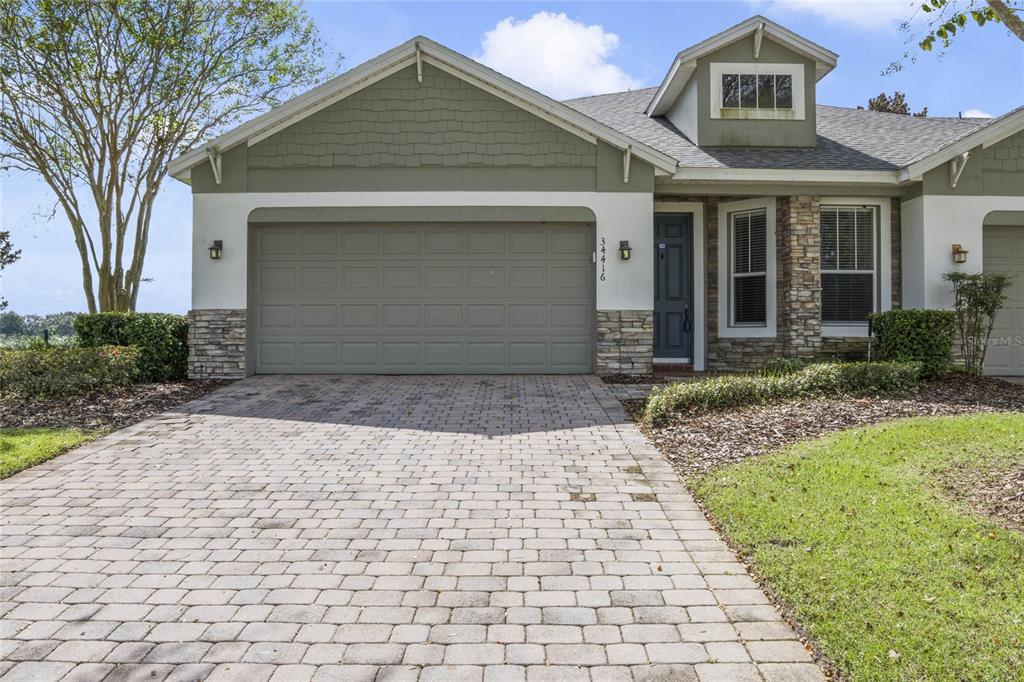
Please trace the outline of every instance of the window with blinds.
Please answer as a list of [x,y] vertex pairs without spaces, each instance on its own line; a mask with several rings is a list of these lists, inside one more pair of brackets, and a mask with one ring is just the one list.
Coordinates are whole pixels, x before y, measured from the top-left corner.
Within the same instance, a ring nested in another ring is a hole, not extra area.
[[866,322],[869,314],[875,310],[876,292],[876,260],[877,210],[873,207],[837,206],[821,206],[821,243],[822,323],[850,324]]
[[764,209],[730,214],[731,294],[731,324],[735,326],[766,326],[767,307],[767,217]]

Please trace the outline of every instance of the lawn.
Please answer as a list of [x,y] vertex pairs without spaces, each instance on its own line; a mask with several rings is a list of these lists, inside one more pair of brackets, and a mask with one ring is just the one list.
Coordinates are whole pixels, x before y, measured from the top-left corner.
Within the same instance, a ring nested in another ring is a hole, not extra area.
[[6,478],[12,475],[62,453],[93,438],[89,433],[71,429],[55,429],[34,428],[30,429],[0,429],[0,479]]
[[1024,535],[973,514],[947,496],[941,482],[942,472],[957,466],[974,466],[980,471],[1004,470],[1024,459],[1024,414],[1013,414],[911,419],[842,432],[714,471],[693,481],[695,491],[733,543],[752,560],[753,568],[816,641],[821,651],[851,680],[1016,680],[1024,678]]

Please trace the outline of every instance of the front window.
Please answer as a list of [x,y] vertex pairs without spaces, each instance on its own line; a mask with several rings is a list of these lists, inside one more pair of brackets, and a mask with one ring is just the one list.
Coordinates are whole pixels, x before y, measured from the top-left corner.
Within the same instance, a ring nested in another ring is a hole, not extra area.
[[836,324],[866,323],[868,315],[876,310],[877,254],[878,212],[876,207],[838,206],[822,206],[820,216],[821,244],[820,248],[822,291],[822,322]]
[[758,74],[726,73],[721,75],[721,108],[778,109],[793,109],[793,79],[792,75],[774,74]]
[[767,318],[767,218],[765,209],[730,214],[731,325],[736,326],[765,326]]

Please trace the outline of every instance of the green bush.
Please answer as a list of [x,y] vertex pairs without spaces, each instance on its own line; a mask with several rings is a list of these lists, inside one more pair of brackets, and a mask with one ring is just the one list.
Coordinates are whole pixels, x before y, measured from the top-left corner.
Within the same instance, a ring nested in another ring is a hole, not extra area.
[[91,348],[53,347],[19,350],[0,350],[0,391],[13,393],[25,398],[70,396],[111,387],[131,384],[137,377],[140,352],[136,347],[100,346]]
[[807,362],[799,358],[773,357],[766,361],[758,372],[760,375],[767,376],[788,375],[801,370],[807,366]]
[[822,397],[852,395],[904,395],[916,391],[921,375],[921,363],[873,362],[852,362],[848,363],[817,363],[787,374],[734,375],[700,380],[678,382],[655,388],[646,405],[643,417],[645,423],[656,426],[666,423],[672,415],[686,411],[712,411],[803,397]]
[[947,370],[952,360],[952,343],[956,320],[954,312],[945,310],[923,309],[893,310],[870,315],[872,332],[875,337],[874,351],[879,360],[902,362],[920,362],[922,366],[922,375],[927,378],[939,376]]
[[186,378],[187,364],[187,322],[184,316],[160,313],[105,312],[78,316],[73,323],[81,346],[86,347],[110,345],[138,347],[140,351],[139,368],[139,380],[152,382],[182,380]]

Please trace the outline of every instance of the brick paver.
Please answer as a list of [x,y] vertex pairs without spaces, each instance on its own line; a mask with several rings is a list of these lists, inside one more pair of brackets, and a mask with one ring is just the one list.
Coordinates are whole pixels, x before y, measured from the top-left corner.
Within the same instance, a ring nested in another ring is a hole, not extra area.
[[48,679],[371,680],[589,680],[821,680],[810,656],[708,523],[667,463],[628,420],[613,394],[595,377],[292,377],[253,377],[0,482],[2,513],[0,609],[0,680]]

